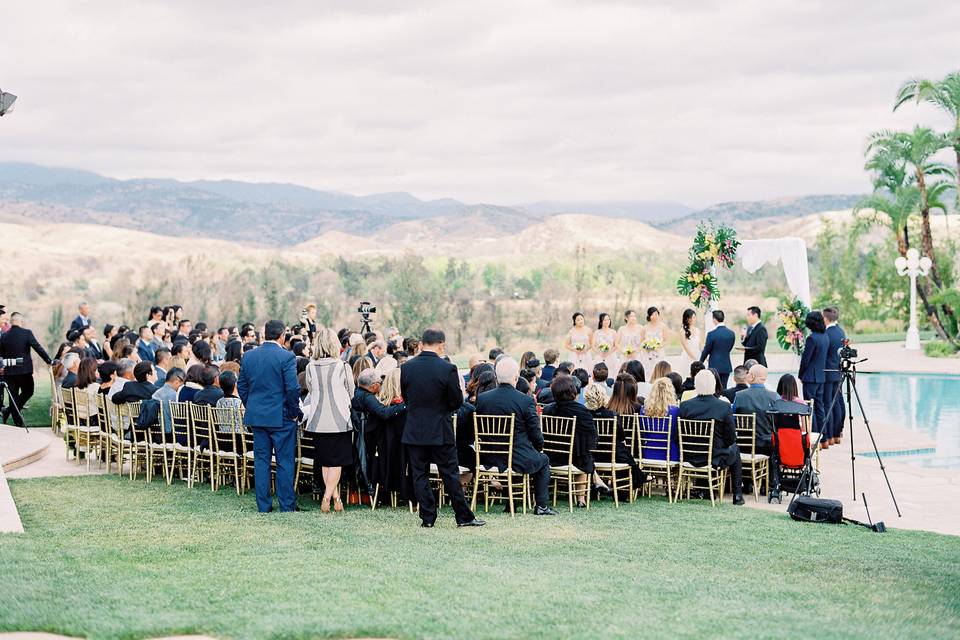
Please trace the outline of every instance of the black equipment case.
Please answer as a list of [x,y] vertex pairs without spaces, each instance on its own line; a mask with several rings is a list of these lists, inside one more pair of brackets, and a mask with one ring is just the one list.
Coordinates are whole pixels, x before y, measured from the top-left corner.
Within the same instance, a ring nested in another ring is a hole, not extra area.
[[799,521],[839,523],[843,522],[843,505],[839,500],[816,498],[811,496],[797,495],[788,507],[788,512],[792,518]]

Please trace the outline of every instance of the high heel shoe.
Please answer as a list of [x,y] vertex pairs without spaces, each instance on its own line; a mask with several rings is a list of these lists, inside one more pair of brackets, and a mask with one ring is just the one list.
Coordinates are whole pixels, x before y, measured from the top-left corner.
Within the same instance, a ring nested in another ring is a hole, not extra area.
[[337,512],[343,512],[344,510],[343,504],[339,496],[338,496],[334,498],[334,511]]
[[330,508],[330,498],[324,496],[321,503],[321,513],[330,513],[331,509]]

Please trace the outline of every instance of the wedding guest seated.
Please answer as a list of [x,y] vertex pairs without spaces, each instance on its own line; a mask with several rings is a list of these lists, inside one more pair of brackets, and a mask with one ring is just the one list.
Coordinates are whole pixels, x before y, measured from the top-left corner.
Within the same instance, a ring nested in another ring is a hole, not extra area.
[[695,466],[704,466],[711,463],[715,468],[726,468],[730,469],[733,491],[733,505],[744,505],[742,489],[742,471],[739,447],[736,442],[736,431],[729,403],[715,396],[719,378],[709,371],[700,371],[695,378],[695,386],[696,396],[680,404],[679,418],[694,420],[714,420],[713,453],[712,461],[705,458],[695,457],[685,461]]
[[171,367],[172,356],[169,348],[162,347],[155,350],[155,369],[158,379],[158,385],[162,385],[165,381],[166,373]]
[[216,408],[231,408],[237,410],[233,413],[234,419],[231,424],[218,424],[218,428],[222,431],[242,432],[243,428],[239,410],[243,407],[242,403],[236,391],[237,379],[237,374],[229,371],[219,373],[219,386],[223,396],[216,401]]
[[671,372],[667,377],[672,383],[674,388],[675,398],[678,399],[680,398],[683,392],[683,377],[679,373],[675,372]]
[[747,359],[743,364],[743,366],[747,368],[748,370],[750,369],[755,365],[759,363],[757,360],[753,359]]
[[488,357],[488,362],[491,364],[495,364],[499,357],[504,354],[504,350],[498,347],[494,347],[489,350]]
[[[780,398],[776,393],[767,389],[765,385],[767,378],[767,368],[757,363],[748,372],[749,386],[736,394],[732,407],[734,414],[751,414],[755,416],[755,453],[765,455],[772,455],[772,445],[773,419],[769,412],[774,408],[774,403]],[[778,465],[770,464],[770,482],[772,486],[779,486],[778,473]],[[751,492],[753,487],[745,487],[746,492]]]
[[608,396],[610,395],[613,382],[609,377],[609,370],[606,364],[601,361],[593,366],[593,382],[598,383]]
[[472,374],[476,366],[481,363],[485,362],[483,355],[479,353],[475,353],[470,356],[468,363],[468,368],[467,373],[463,375],[464,382],[465,386],[469,381]]
[[[519,390],[534,398],[536,387],[536,372],[532,369],[523,369],[520,373],[520,377],[518,381],[518,390]],[[525,388],[521,388],[521,382],[525,382]]]
[[577,394],[576,401],[582,405],[584,401],[584,397],[583,394],[586,387],[590,382],[590,377],[588,372],[584,369],[580,368],[576,368],[572,373],[572,377],[573,377],[577,386]]
[[[539,450],[543,448],[543,439],[535,402],[515,389],[516,381],[519,375],[519,364],[509,356],[500,360],[495,367],[496,375],[499,385],[494,389],[481,394],[477,397],[476,412],[480,415],[514,415],[513,471],[531,476],[535,498],[535,515],[556,515],[556,511],[550,507],[549,494],[550,466],[548,457]],[[481,462],[487,465],[502,468],[506,467],[506,460],[496,456]]]
[[[653,383],[650,394],[640,409],[640,415],[660,418],[669,417],[671,434],[670,438],[670,461],[678,462],[680,457],[679,441],[677,429],[677,419],[679,415],[679,408],[674,386],[668,379],[663,378]],[[658,460],[666,460],[667,452],[663,449],[658,449],[643,447],[641,442],[641,459]]]
[[219,387],[219,370],[214,366],[207,366],[203,368],[200,376],[202,387],[193,397],[192,402],[196,404],[212,406],[216,406],[218,401],[224,397],[224,393]]
[[117,377],[118,367],[117,363],[110,361],[106,361],[99,364],[97,368],[100,385],[98,393],[102,395],[107,395],[114,383]]
[[722,395],[730,402],[733,403],[735,397],[738,392],[749,388],[748,379],[750,373],[750,369],[744,365],[740,365],[734,368],[733,374],[735,386],[722,391]]
[[114,404],[121,404],[151,399],[153,394],[157,390],[156,383],[156,375],[153,369],[153,363],[148,361],[137,362],[133,370],[134,380],[126,382],[120,390],[113,395],[111,399]]
[[162,386],[153,393],[152,398],[160,402],[164,425],[164,431],[168,433],[172,432],[172,420],[170,410],[170,403],[177,401],[177,392],[184,383],[186,375],[183,369],[173,368],[166,372],[165,380]]
[[[645,481],[646,477],[641,468],[637,463],[627,442],[627,434],[623,425],[625,416],[632,416],[637,414],[641,411],[642,407],[638,400],[635,380],[627,374],[621,374],[614,382],[613,392],[605,407],[601,406],[592,412],[595,417],[615,417],[617,421],[617,426],[615,462],[629,464],[632,470],[632,487],[637,488]],[[605,385],[591,385],[587,392],[586,405],[589,410],[593,405],[601,401],[597,393],[597,389],[606,393]]]
[[661,359],[654,367],[650,382],[651,384],[661,378],[668,376],[672,372],[672,368],[669,362]]
[[99,424],[98,411],[98,397],[100,390],[100,382],[98,378],[98,367],[97,360],[91,356],[81,360],[77,371],[76,386],[77,391],[76,398],[76,410],[80,418],[85,418],[92,425]]
[[[560,376],[551,383],[551,389],[555,402],[544,407],[542,415],[576,419],[573,448],[573,465],[583,473],[577,474],[576,479],[579,483],[586,483],[588,474],[592,476],[595,469],[592,451],[597,445],[597,433],[592,414],[578,400],[578,390],[574,376]],[[550,454],[550,466],[560,466],[568,464],[566,454]],[[586,507],[586,491],[575,496],[578,506]]]
[[186,370],[186,379],[185,384],[179,389],[178,402],[191,402],[199,391],[203,389],[201,382],[204,369],[203,365],[196,364]]
[[521,371],[526,368],[528,368],[528,362],[533,359],[537,359],[535,353],[531,351],[525,351],[520,359],[519,364]]
[[559,357],[559,351],[553,348],[549,348],[544,351],[543,355],[544,365],[540,373],[540,377],[538,383],[538,388],[547,387],[551,383],[556,370],[556,364]]
[[409,353],[403,350],[398,350],[400,351],[395,351],[392,357],[396,360],[398,366],[401,365],[408,360],[411,356]]
[[651,389],[651,384],[646,381],[645,370],[641,362],[637,360],[631,360],[623,364],[621,368],[621,373],[626,373],[632,376],[636,380],[638,396],[641,400],[647,397]]
[[800,394],[796,378],[791,374],[783,374],[778,381],[776,392],[782,400],[790,402],[801,403],[805,403]]
[[120,392],[127,382],[135,380],[134,370],[137,363],[130,359],[121,359],[117,364],[116,376],[112,384],[107,393],[107,398],[112,400],[116,393]]
[[71,389],[77,386],[78,374],[81,358],[77,353],[72,352],[68,352],[63,357],[62,363],[65,370],[67,372],[61,384],[62,389]]
[[724,383],[720,373],[716,368],[710,367],[712,368],[707,369],[713,374],[716,379],[716,385],[714,393],[714,396],[721,400],[725,402],[729,405],[730,401],[723,395],[724,387]]
[[683,382],[683,391],[690,391],[694,390],[694,379],[698,373],[706,368],[703,362],[699,361],[693,361],[690,365],[689,373],[690,373],[689,377]]

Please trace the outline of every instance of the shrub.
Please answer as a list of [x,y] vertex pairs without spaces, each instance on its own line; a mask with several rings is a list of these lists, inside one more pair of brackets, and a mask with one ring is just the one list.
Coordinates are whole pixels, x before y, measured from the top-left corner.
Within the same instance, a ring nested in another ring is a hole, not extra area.
[[951,344],[942,340],[933,340],[923,344],[923,350],[925,355],[929,357],[951,357],[957,353],[957,349]]

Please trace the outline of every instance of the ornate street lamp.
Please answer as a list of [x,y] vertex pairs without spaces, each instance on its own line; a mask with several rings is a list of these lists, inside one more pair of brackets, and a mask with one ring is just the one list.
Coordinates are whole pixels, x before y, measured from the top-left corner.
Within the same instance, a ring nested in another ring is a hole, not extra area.
[[901,256],[896,259],[895,263],[899,276],[908,275],[910,279],[910,324],[906,336],[905,349],[910,350],[920,350],[921,346],[917,321],[916,298],[916,282],[918,275],[926,276],[932,264],[929,257],[920,257],[918,249],[912,248],[907,251],[906,257]]

